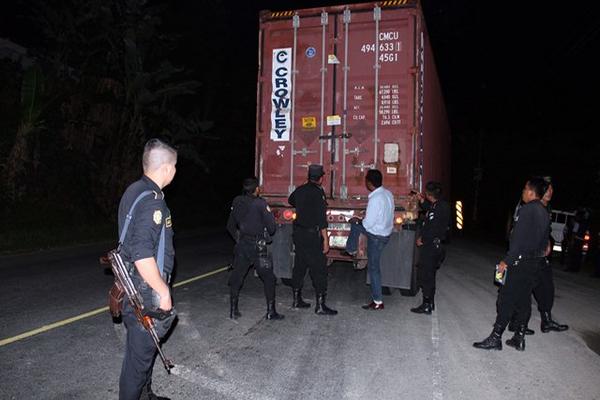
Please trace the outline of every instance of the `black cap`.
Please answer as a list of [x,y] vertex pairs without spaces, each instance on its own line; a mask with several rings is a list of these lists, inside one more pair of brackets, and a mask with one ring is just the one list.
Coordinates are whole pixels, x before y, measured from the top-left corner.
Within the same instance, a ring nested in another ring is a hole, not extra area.
[[309,179],[318,179],[324,175],[323,165],[313,164],[308,166],[308,175]]

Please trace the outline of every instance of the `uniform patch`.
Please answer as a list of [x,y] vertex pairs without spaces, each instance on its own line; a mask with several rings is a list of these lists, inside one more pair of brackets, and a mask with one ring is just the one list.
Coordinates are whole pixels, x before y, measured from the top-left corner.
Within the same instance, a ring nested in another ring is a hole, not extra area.
[[153,220],[157,225],[161,223],[162,221],[162,214],[161,210],[155,210],[153,214]]
[[172,220],[170,214],[165,220],[165,227],[168,228],[172,227]]
[[266,209],[268,212],[271,212],[271,210],[269,206],[267,204]]

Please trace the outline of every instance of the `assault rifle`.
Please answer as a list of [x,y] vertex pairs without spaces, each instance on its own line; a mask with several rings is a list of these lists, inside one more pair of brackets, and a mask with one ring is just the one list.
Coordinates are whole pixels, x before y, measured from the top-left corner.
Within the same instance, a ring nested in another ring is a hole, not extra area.
[[108,253],[108,258],[115,277],[115,285],[118,290],[126,295],[137,319],[149,333],[153,340],[166,371],[170,374],[170,371],[175,365],[166,357],[161,348],[159,339],[154,325],[153,318],[162,320],[171,316],[172,311],[166,311],[159,308],[154,311],[148,310],[144,308],[142,299],[140,294],[133,283],[121,256],[117,250],[113,250]]

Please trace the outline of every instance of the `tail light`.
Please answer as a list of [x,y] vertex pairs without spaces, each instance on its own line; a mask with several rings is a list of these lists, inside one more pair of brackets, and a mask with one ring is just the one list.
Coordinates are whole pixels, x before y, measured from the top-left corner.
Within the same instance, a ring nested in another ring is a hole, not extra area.
[[396,217],[395,220],[395,224],[400,225],[402,224],[404,220],[403,219],[402,217]]
[[296,213],[291,210],[284,210],[283,213],[283,218],[288,221],[297,219],[296,218]]
[[582,251],[586,253],[589,249],[589,244],[590,236],[589,231],[586,231],[586,232],[583,238],[584,242],[583,241]]

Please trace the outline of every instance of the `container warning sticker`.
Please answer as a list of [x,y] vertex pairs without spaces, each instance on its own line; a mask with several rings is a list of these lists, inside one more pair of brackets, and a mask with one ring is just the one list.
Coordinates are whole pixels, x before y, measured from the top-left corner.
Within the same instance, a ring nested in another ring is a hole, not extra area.
[[316,129],[317,125],[316,121],[316,117],[310,116],[306,117],[302,117],[302,128],[305,129]]
[[291,68],[292,48],[273,49],[272,70],[272,92],[271,131],[270,138],[274,141],[289,141],[291,124],[290,112],[291,110],[291,101],[290,101],[292,89],[291,72]]
[[341,125],[341,117],[338,115],[330,115],[332,116],[327,116],[327,126],[334,126]]
[[397,174],[397,168],[395,167],[389,167],[389,165],[386,169],[387,174]]

